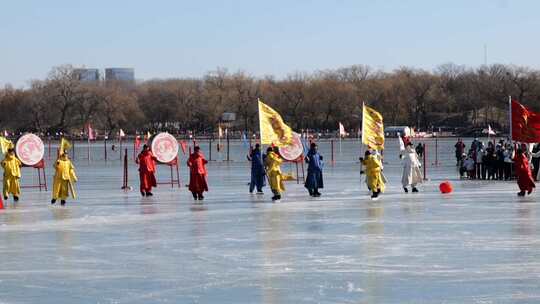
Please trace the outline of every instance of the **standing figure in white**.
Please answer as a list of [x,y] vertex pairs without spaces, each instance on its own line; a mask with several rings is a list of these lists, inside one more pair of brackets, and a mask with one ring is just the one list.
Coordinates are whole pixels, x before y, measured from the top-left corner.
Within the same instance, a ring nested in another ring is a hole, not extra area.
[[404,191],[408,194],[408,186],[412,186],[412,192],[418,192],[418,189],[415,187],[419,184],[422,183],[423,179],[422,173],[420,168],[422,164],[419,162],[417,154],[411,142],[407,142],[405,149],[400,156],[402,160],[403,164],[403,168],[402,183]]

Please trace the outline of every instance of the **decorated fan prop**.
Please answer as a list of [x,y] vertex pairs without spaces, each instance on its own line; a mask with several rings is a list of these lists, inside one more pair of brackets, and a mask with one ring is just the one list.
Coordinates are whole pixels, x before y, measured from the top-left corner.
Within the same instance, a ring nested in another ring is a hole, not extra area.
[[164,163],[169,163],[173,161],[177,158],[179,150],[178,142],[175,137],[168,133],[159,133],[152,138],[151,145],[151,150],[152,152],[159,162]]
[[35,166],[43,159],[45,150],[43,141],[36,135],[32,134],[26,134],[19,138],[16,144],[15,149],[17,156],[24,165],[29,166]]
[[300,135],[296,133],[293,133],[293,141],[291,145],[280,147],[279,150],[280,155],[286,160],[289,161],[294,161],[298,159],[303,153],[303,146],[301,140]]

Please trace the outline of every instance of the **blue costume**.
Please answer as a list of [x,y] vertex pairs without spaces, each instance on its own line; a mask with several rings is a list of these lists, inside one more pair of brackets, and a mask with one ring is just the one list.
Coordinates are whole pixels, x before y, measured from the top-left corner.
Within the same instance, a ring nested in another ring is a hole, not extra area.
[[319,188],[323,188],[323,178],[322,174],[323,164],[323,157],[318,153],[317,149],[312,146],[306,156],[306,162],[308,165],[307,176],[305,186],[308,190],[311,196],[319,196],[321,195],[318,190]]
[[263,161],[263,157],[260,149],[256,148],[250,152],[248,158],[251,162],[251,178],[249,190],[251,194],[256,187],[258,193],[262,193],[262,189],[265,185],[265,171]]

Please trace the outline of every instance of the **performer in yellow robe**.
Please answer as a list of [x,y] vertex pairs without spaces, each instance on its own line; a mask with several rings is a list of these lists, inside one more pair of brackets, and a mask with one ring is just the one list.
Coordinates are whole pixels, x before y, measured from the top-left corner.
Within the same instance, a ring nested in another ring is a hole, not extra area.
[[20,192],[20,183],[21,171],[20,169],[22,165],[21,161],[16,157],[14,149],[10,148],[7,152],[4,159],[1,163],[2,168],[4,169],[3,182],[3,196],[6,201],[11,193],[12,194],[15,202],[19,200]]
[[71,194],[72,198],[76,198],[75,189],[73,183],[77,181],[77,177],[75,173],[75,169],[67,154],[68,153],[63,153],[60,157],[55,164],[55,173],[53,187],[53,192],[52,197],[51,204],[55,204],[56,200],[59,199],[61,200],[61,205],[65,205],[67,197]]
[[266,157],[265,162],[266,171],[271,189],[274,194],[271,200],[277,200],[281,199],[281,192],[286,191],[283,182],[283,176],[281,171],[280,166],[283,161],[278,153],[277,147],[274,147],[274,149],[268,148]]
[[365,173],[367,177],[367,183],[369,188],[372,192],[371,199],[376,199],[381,192],[384,192],[385,188],[384,181],[382,175],[382,164],[378,157],[374,156],[369,150],[365,152],[365,158],[360,158],[362,163],[365,167]]

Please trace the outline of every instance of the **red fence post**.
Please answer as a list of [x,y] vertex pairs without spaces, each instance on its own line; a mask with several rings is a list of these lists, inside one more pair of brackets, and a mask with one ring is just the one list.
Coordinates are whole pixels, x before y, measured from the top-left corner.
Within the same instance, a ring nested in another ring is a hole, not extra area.
[[423,168],[424,180],[427,180],[427,160],[426,162],[427,156],[427,146],[424,142],[424,146],[423,161]]
[[123,179],[123,185],[121,189],[125,190],[125,191],[129,189],[128,184],[128,150],[126,147],[124,157]]
[[334,141],[332,138],[331,143],[331,163],[334,164]]

